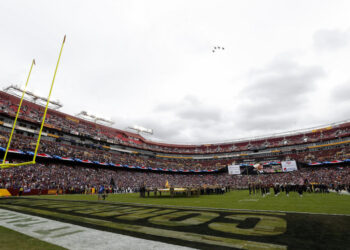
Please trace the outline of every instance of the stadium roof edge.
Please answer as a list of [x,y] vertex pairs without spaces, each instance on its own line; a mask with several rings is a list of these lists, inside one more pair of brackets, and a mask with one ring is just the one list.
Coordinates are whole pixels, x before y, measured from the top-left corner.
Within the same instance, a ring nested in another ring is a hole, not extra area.
[[[320,131],[319,132],[330,127],[334,128],[335,127],[343,124],[350,123],[350,119],[340,121],[328,124],[311,127],[302,129],[293,130],[265,135],[258,136],[246,137],[234,139],[230,139],[228,140],[199,142],[195,144],[194,144],[179,142],[168,143],[164,141],[151,141],[150,139],[146,138],[148,142],[149,141],[155,143],[180,146],[180,145],[193,146],[203,145],[220,144],[230,144],[240,142],[244,142],[260,140],[266,139],[279,138],[283,136],[288,136],[299,135],[305,133],[310,133],[314,130],[318,130]],[[319,131],[314,131],[314,132],[318,132]]]

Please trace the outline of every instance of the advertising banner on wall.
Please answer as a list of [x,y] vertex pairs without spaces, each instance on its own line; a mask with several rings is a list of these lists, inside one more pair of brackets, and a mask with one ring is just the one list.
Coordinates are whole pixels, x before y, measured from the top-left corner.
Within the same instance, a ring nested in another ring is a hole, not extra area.
[[240,165],[229,165],[228,168],[228,172],[230,175],[234,175],[241,174],[240,169]]
[[282,171],[284,172],[297,171],[297,166],[296,161],[292,160],[293,161],[282,161],[281,163],[282,167]]

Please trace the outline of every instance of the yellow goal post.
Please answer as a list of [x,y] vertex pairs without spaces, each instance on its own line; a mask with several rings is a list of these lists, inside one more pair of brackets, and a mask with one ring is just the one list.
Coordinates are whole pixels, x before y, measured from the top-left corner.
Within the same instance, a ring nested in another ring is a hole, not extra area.
[[66,39],[66,35],[65,35],[62,43],[59,55],[54,74],[46,104],[44,112],[38,137],[34,154],[32,161],[17,163],[6,163],[6,161],[7,155],[9,150],[16,124],[20,111],[22,103],[24,98],[31,73],[32,69],[35,64],[35,60],[33,60],[27,79],[25,86],[23,90],[22,94],[16,115],[12,128],[10,136],[8,141],[6,150],[1,164],[0,165],[1,168],[6,168],[25,165],[35,164],[36,162],[36,158],[38,151],[38,150],[40,143],[41,136],[45,122],[45,120],[49,103],[57,71],[61,56],[64,44]]

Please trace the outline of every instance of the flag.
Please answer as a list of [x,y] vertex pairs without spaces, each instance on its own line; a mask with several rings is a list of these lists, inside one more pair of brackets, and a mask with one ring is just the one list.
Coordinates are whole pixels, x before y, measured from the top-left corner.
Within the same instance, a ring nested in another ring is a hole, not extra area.
[[168,188],[170,187],[168,180],[167,180],[165,184],[165,187]]

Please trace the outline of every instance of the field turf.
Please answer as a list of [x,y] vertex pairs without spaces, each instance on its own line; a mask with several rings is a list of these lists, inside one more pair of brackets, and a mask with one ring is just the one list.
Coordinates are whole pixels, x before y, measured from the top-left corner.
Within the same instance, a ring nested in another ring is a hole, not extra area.
[[[201,207],[214,208],[237,209],[260,210],[285,211],[296,212],[321,213],[334,214],[350,214],[350,195],[341,195],[334,193],[323,194],[319,193],[304,193],[302,198],[297,193],[291,192],[288,198],[284,193],[282,193],[275,197],[272,193],[264,197],[258,194],[249,196],[248,191],[243,190],[241,191],[232,191],[222,195],[204,195],[197,197],[177,197],[173,198],[164,196],[162,197],[154,197],[151,193],[151,197],[141,198],[138,193],[128,194],[121,194],[109,195],[106,200],[108,202],[116,202],[137,203],[157,205],[169,205],[182,206]],[[97,201],[97,195],[60,195],[56,196],[37,196],[37,198],[68,200]]]
[[305,194],[301,197],[293,192],[288,198],[283,193],[276,197],[272,194],[266,197],[255,195],[249,196],[248,191],[232,191],[223,195],[203,195],[199,197],[160,197],[140,198],[138,194],[123,194],[109,195],[106,201],[98,201],[96,195],[74,195],[15,197],[0,199],[0,208],[11,210],[106,231],[200,249],[349,249],[350,241],[350,196],[332,193],[328,194]]

